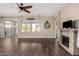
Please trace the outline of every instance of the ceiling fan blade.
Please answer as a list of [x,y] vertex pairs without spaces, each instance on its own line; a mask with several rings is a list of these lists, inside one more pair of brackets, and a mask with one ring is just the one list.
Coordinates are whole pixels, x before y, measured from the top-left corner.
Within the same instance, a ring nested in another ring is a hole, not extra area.
[[20,7],[20,6],[17,2],[16,4]]
[[24,9],[28,9],[33,7],[32,6],[24,6]]
[[24,9],[25,12],[32,13],[29,11]]

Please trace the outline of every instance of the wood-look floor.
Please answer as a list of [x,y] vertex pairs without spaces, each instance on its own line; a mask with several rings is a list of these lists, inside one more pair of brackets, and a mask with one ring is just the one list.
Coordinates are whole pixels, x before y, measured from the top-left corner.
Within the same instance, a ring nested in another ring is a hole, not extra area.
[[8,39],[0,39],[0,56],[71,56],[71,54],[70,54],[60,46],[56,43],[56,39],[44,39],[46,38],[42,39],[36,39],[38,38],[34,39],[35,38],[29,39],[12,39],[6,38]]

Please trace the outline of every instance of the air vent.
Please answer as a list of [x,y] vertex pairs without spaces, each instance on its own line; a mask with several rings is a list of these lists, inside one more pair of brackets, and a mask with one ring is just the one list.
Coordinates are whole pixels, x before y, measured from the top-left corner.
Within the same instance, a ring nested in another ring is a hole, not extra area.
[[27,18],[27,20],[35,20],[35,18]]

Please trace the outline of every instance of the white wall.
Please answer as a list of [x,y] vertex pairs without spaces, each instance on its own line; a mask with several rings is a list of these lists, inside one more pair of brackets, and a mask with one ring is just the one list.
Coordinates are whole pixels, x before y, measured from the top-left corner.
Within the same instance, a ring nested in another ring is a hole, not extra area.
[[[25,32],[26,33],[21,32],[21,27],[19,27],[19,28],[18,32],[19,30],[17,37],[20,38],[56,38],[55,31],[55,23],[53,17],[49,16],[42,16],[41,18],[40,16],[40,20],[39,17],[35,17],[38,21],[39,19],[41,23],[41,32],[34,32],[36,33],[32,32],[34,33],[30,32],[29,33]],[[46,22],[47,19],[50,24],[50,28],[49,29],[45,29],[44,26],[45,21]],[[20,25],[20,24],[19,23],[19,25]]]
[[[38,16],[33,16],[33,17],[35,17],[35,19],[40,20],[41,23],[41,32],[35,32],[35,33],[34,32],[32,33],[32,32],[27,33],[26,31],[25,33],[21,32],[21,18],[6,18],[7,17],[3,18],[3,20],[11,20],[11,21],[14,21],[18,23],[18,26],[17,29],[19,30],[17,31],[17,38],[56,38],[56,35],[55,35],[55,22],[52,16],[42,16],[39,18]],[[50,24],[50,28],[49,29],[46,29],[44,28],[44,24],[46,22],[47,19]],[[26,19],[27,17],[23,17],[22,19]],[[32,16],[31,16],[32,17]],[[2,30],[1,31],[2,31]]]
[[61,25],[62,27],[62,22],[70,20],[75,20],[79,19],[79,3],[71,3],[73,4],[69,4],[66,6],[61,10],[60,11],[60,17]]

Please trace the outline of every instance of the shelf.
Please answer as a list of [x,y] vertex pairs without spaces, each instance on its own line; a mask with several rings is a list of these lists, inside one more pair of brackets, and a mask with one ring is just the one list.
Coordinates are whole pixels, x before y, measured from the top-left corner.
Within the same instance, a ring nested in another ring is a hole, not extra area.
[[61,30],[79,30],[79,29],[71,29],[61,28],[63,29],[58,29]]

